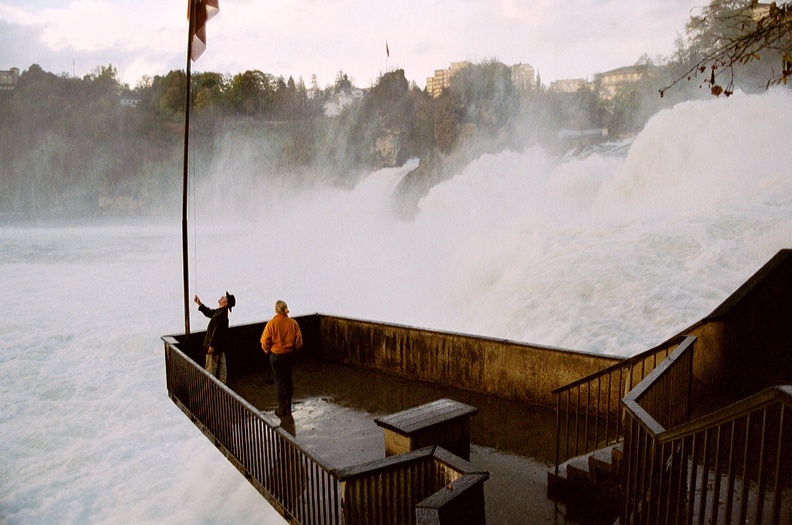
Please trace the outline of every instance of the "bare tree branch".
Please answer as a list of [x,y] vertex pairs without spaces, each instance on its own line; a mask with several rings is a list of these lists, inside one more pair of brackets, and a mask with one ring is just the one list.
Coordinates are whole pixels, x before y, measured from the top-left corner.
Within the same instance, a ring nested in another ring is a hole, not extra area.
[[[761,54],[770,51],[778,53],[782,57],[780,70],[772,69],[766,87],[782,83],[787,84],[787,79],[792,73],[792,2],[760,4],[755,0],[735,9],[729,9],[732,4],[720,3],[714,0],[706,10],[704,16],[692,19],[689,27],[704,27],[706,36],[712,39],[712,46],[703,52],[703,56],[682,75],[667,86],[659,90],[661,97],[668,90],[684,79],[690,79],[709,72],[709,78],[705,78],[704,83],[709,84],[713,95],[732,95],[734,82],[734,66],[747,64],[760,58]],[[716,82],[717,78],[728,72],[729,81],[724,88]],[[712,33],[706,34],[706,29],[710,29]]]

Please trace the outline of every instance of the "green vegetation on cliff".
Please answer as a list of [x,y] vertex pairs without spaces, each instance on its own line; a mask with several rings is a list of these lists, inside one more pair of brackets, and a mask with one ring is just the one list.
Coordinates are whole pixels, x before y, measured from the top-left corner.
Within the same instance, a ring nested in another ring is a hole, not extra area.
[[[700,81],[679,84],[660,98],[659,88],[687,75],[693,77],[730,38],[742,43],[739,30],[729,23],[753,9],[746,0],[713,3],[698,16],[690,17],[686,39],[679,37],[674,55],[662,67],[645,55],[636,63],[645,73],[638,82],[624,83],[605,96],[597,78],[574,93],[549,92],[538,77],[533,88],[519,92],[512,83],[510,67],[492,59],[458,70],[449,86],[436,99],[406,80],[403,70],[387,72],[367,89],[356,89],[344,71],[339,71],[333,84],[321,90],[314,76],[308,89],[301,78],[296,81],[254,70],[231,75],[203,71],[192,75],[191,164],[197,177],[221,171],[231,184],[235,178],[289,181],[302,184],[321,182],[350,186],[372,170],[403,165],[408,159],[420,159],[419,167],[404,178],[399,191],[416,201],[434,184],[454,174],[482,154],[541,145],[559,153],[575,145],[558,138],[589,130],[607,130],[607,139],[637,133],[655,112],[681,101],[715,92],[717,68]],[[81,79],[55,75],[34,64],[21,74],[15,90],[0,92],[0,215],[19,214],[44,216],[145,213],[171,208],[180,200],[186,79],[184,71],[172,71],[163,76],[145,77],[133,88],[121,83],[113,65],[99,67]],[[743,90],[764,89],[767,74],[758,70],[756,56],[749,60],[736,55],[725,62],[730,73],[742,66]],[[788,77],[787,39],[768,51],[783,55],[781,83]],[[789,19],[789,4],[768,13],[769,21]],[[342,110],[335,117],[325,117],[325,105],[333,100]],[[760,30],[764,26],[752,18],[744,31]],[[605,133],[589,132],[586,137],[603,137]],[[726,92],[735,89],[731,76]]]

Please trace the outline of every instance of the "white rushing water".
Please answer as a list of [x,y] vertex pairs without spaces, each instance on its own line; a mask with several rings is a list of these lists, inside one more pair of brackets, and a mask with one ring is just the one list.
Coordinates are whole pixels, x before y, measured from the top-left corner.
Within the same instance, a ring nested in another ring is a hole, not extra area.
[[[218,155],[214,179],[198,187],[191,240],[192,287],[210,305],[227,289],[238,296],[232,325],[269,318],[275,299],[286,299],[293,314],[320,312],[498,337],[588,351],[628,355],[657,344],[706,315],[782,247],[792,247],[792,172],[785,161],[792,130],[792,96],[778,92],[683,104],[655,116],[632,144],[626,158],[595,155],[559,162],[537,149],[482,157],[457,176],[435,187],[422,201],[415,220],[399,221],[392,211],[394,188],[414,164],[371,174],[355,188],[289,191],[229,178],[229,159]],[[278,523],[275,513],[166,397],[161,335],[183,331],[179,209],[163,226],[0,227],[0,281],[8,309],[0,336],[0,425],[6,448],[0,459],[0,523]],[[197,313],[192,319],[196,331],[206,324]]]

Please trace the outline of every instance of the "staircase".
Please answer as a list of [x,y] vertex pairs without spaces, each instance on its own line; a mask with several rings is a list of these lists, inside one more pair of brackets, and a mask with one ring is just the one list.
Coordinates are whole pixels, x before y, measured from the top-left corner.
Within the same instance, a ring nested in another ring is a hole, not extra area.
[[552,471],[548,472],[548,498],[564,505],[567,511],[567,517],[570,521],[591,524],[613,524],[619,514],[623,449],[622,442],[571,459],[560,465],[557,474]]

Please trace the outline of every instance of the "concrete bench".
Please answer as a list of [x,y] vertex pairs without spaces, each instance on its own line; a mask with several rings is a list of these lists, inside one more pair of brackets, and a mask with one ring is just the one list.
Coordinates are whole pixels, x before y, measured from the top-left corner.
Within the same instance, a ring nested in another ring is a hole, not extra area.
[[478,409],[450,399],[442,399],[393,414],[375,419],[376,424],[384,429],[386,457],[416,450],[424,447],[438,445],[459,457],[468,461],[470,454],[470,417],[478,413]]

